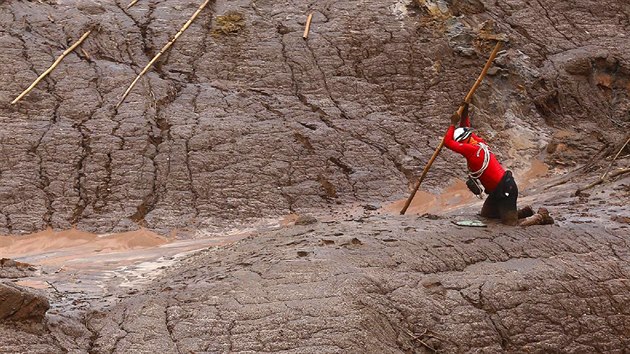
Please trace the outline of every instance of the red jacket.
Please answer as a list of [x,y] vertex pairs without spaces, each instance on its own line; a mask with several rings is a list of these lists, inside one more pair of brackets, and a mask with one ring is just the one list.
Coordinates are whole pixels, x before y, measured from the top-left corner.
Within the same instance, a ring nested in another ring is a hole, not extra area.
[[[481,149],[477,144],[463,143],[458,142],[453,139],[453,134],[456,126],[451,125],[446,133],[444,137],[444,145],[451,150],[465,156],[470,171],[477,171],[482,167],[484,159],[484,152],[482,149],[477,158],[477,152]],[[490,158],[488,166],[479,179],[485,188],[487,193],[491,193],[495,189],[505,173],[505,171],[496,158],[494,154],[490,152]],[[460,127],[470,127],[470,120],[467,115],[462,121]],[[472,138],[478,142],[485,144],[485,141],[473,133]]]

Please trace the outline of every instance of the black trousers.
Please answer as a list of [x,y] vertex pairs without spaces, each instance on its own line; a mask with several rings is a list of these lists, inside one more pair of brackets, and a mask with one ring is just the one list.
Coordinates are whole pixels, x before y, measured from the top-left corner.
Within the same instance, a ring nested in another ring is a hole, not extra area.
[[480,213],[481,216],[491,218],[500,218],[503,223],[509,225],[516,225],[518,221],[517,201],[518,195],[518,188],[514,179],[511,171],[507,170],[495,190],[490,193],[486,199]]

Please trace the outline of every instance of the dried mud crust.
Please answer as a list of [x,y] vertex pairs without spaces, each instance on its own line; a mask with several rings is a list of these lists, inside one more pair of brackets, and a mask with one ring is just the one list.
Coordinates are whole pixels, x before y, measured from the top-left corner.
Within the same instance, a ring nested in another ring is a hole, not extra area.
[[[407,189],[438,143],[450,115],[475,79],[490,48],[481,40],[504,32],[511,40],[475,96],[473,121],[508,168],[516,169],[538,154],[557,175],[598,158],[600,170],[585,168],[570,176],[573,184],[542,185],[524,193],[522,201],[546,202],[558,225],[511,229],[492,224],[485,230],[455,227],[447,216],[367,216],[302,225],[260,235],[225,248],[206,250],[170,269],[165,276],[104,311],[79,294],[55,294],[52,302],[75,301],[84,312],[49,311],[42,323],[0,322],[0,353],[233,352],[467,352],[630,352],[628,209],[628,177],[575,196],[576,184],[600,173],[609,146],[618,146],[628,128],[630,47],[627,37],[630,9],[620,1],[465,1],[443,2],[409,1],[292,1],[214,1],[140,83],[117,111],[114,107],[130,81],[197,8],[198,1],[141,1],[128,10],[124,2],[50,1],[0,1],[0,175],[0,233],[26,233],[49,227],[97,232],[126,231],[143,226],[156,230],[208,228],[225,222],[329,207],[355,201],[373,203],[406,197]],[[8,104],[72,42],[97,22],[94,33],[27,97],[14,107]],[[466,167],[458,156],[444,152],[422,186],[433,192]],[[301,37],[307,10],[315,10],[308,42]],[[217,18],[228,15],[237,21],[218,23]],[[460,214],[470,218],[477,209]]]
[[97,353],[150,351],[159,348],[172,352],[298,352],[302,353],[429,352],[432,348],[447,352],[483,351],[488,352],[623,352],[629,350],[630,309],[630,257],[627,233],[580,225],[572,227],[540,226],[506,229],[493,224],[486,230],[454,227],[448,219],[437,219],[373,216],[352,220],[293,227],[247,239],[225,248],[204,251],[184,261],[144,293],[90,319],[87,324],[95,331],[90,351]]
[[[92,232],[128,231],[141,225],[164,233],[177,228],[211,227],[226,222],[299,211],[356,201],[369,202],[402,198],[441,137],[451,113],[476,78],[490,48],[481,40],[502,32],[511,40],[475,97],[475,125],[484,132],[508,167],[518,167],[526,157],[537,154],[552,142],[550,165],[579,163],[615,137],[614,132],[628,123],[628,42],[626,36],[630,11],[623,2],[505,1],[443,2],[437,7],[423,1],[322,1],[318,2],[214,1],[145,77],[117,111],[114,106],[137,73],[177,31],[199,5],[197,1],[140,1],[128,10],[123,1],[2,1],[0,7],[0,142],[2,146],[0,176],[0,233],[27,233],[51,227],[64,230],[74,226]],[[60,52],[92,26],[96,31],[18,105],[7,104],[56,59]],[[429,189],[443,188],[443,181],[455,175],[458,156],[444,153],[435,164],[424,186]],[[309,41],[301,37],[307,10],[315,11]],[[579,139],[564,139],[553,135],[550,125],[571,129]],[[568,144],[581,153],[569,154],[562,148]],[[238,21],[221,22],[227,15]]]
[[[470,205],[442,214],[395,216],[369,205],[331,214],[295,218],[295,225],[272,231],[260,231],[232,245],[209,248],[175,262],[154,278],[138,273],[142,280],[131,288],[122,286],[115,275],[97,287],[107,289],[105,298],[96,291],[82,293],[100,275],[77,272],[70,278],[51,277],[56,287],[47,291],[52,305],[43,324],[0,323],[0,350],[15,353],[60,353],[69,351],[99,353],[148,352],[297,352],[301,353],[439,352],[624,352],[630,350],[627,333],[630,329],[629,234],[628,182],[618,181],[611,185],[593,187],[591,196],[574,196],[576,184],[568,183],[551,187],[555,198],[546,200],[550,193],[523,197],[520,204],[547,205],[557,222],[554,226],[506,227],[487,219],[485,229],[456,227],[453,220],[476,219],[480,205]],[[602,198],[609,200],[614,209],[602,205]],[[79,278],[85,285],[74,283]]]

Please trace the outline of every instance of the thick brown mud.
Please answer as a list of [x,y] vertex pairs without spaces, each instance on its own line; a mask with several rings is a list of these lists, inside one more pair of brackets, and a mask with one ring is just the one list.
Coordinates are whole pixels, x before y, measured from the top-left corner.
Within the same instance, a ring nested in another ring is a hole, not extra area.
[[[622,149],[630,123],[630,10],[624,1],[439,1],[212,1],[174,45],[152,66],[120,107],[116,105],[132,80],[198,8],[200,1],[176,0],[127,2],[0,0],[0,217],[0,246],[0,352],[15,353],[354,353],[509,352],[630,353],[630,185],[628,148]],[[555,225],[511,228],[477,216],[481,204],[464,187],[465,165],[461,157],[445,149],[436,160],[406,216],[398,215],[404,199],[447,129],[448,119],[474,82],[497,38],[509,39],[472,101],[472,124],[489,143],[504,167],[514,171],[521,192],[518,203],[548,207]],[[89,28],[92,34],[18,104],[9,103]],[[462,220],[483,220],[486,228],[462,228],[453,223]],[[306,16],[314,13],[308,41],[302,38]],[[575,193],[600,178],[601,183]]]

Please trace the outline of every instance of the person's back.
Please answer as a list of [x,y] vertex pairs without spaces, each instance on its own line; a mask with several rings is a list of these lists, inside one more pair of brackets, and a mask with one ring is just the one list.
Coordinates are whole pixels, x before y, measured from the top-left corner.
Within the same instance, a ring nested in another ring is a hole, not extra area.
[[[504,168],[500,164],[493,153],[489,149],[484,140],[472,132],[470,128],[469,117],[466,115],[459,128],[455,129],[455,126],[451,125],[444,138],[444,145],[451,150],[460,154],[466,158],[469,171],[479,179],[488,194],[495,190],[505,172]],[[460,140],[455,139],[456,135]]]

